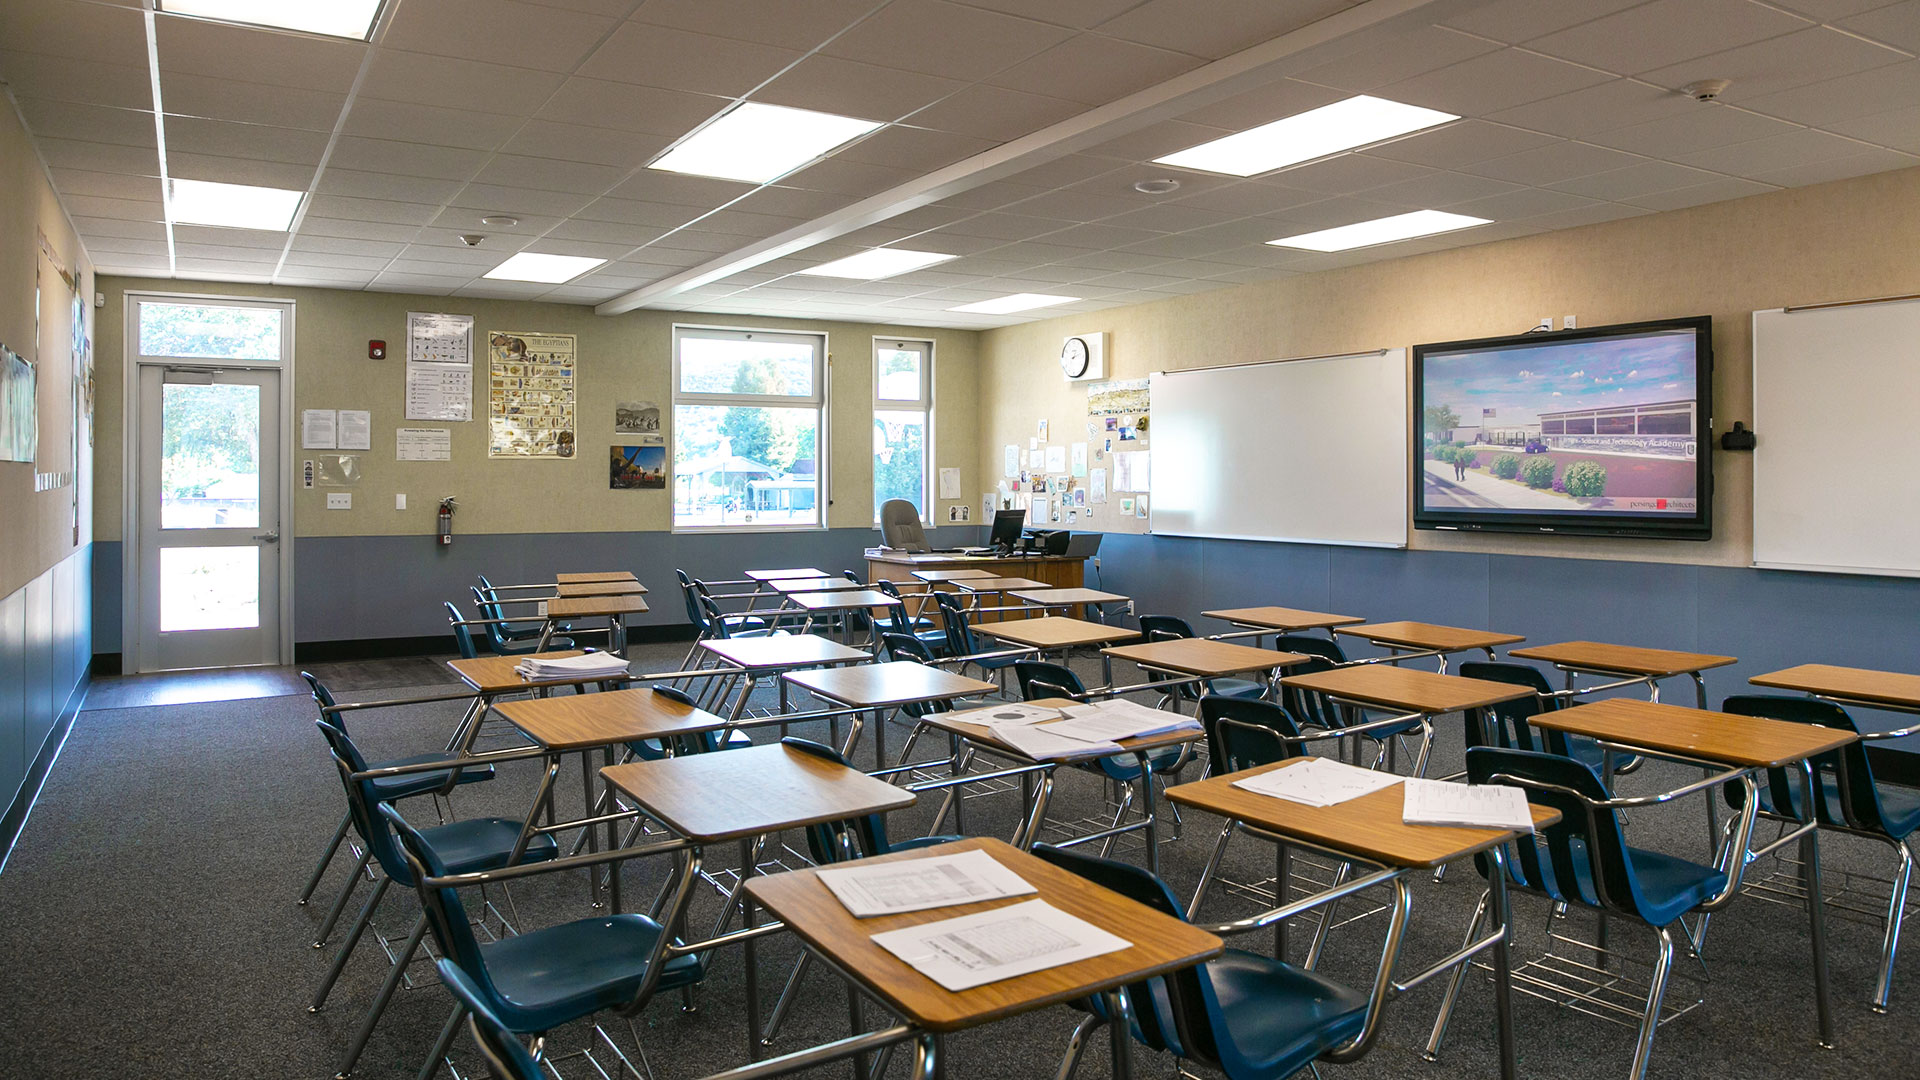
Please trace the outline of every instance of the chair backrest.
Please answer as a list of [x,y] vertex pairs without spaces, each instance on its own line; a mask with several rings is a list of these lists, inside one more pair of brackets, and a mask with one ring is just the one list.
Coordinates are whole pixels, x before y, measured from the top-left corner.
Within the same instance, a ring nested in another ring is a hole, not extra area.
[[[731,638],[731,631],[717,601],[701,588],[696,597],[696,602],[705,615],[705,627],[712,637],[723,639]],[[696,583],[696,589],[700,588]]]
[[[808,826],[805,830],[810,857],[817,864],[835,863],[864,857],[887,854],[891,849],[882,815],[876,813]],[[846,766],[850,763],[836,750],[822,743],[797,737],[789,736],[782,739],[783,746]]]
[[376,809],[380,805],[370,781],[353,779],[353,774],[367,770],[368,763],[344,728],[326,718],[315,722],[327,742],[347,799],[350,819],[362,839],[388,876],[403,886],[413,883],[409,866],[395,842],[386,820]]
[[1020,660],[1013,664],[1023,700],[1029,701],[1051,697],[1078,697],[1087,694],[1083,683],[1073,671],[1065,666],[1046,661]]
[[450,601],[444,603],[459,653],[463,659],[475,659],[478,655],[478,650],[469,627],[455,604]]
[[[330,690],[316,676],[304,670],[299,673],[301,678],[309,685],[311,695],[317,706],[322,710],[335,707],[338,703]],[[347,727],[340,713],[330,717],[323,712],[321,717],[343,730]]]
[[684,570],[676,568],[674,572],[679,582],[689,622],[698,630],[704,632],[710,629],[704,613],[697,601],[696,584]]
[[[1190,624],[1182,618],[1168,615],[1146,615],[1139,617],[1138,621],[1143,639],[1149,643],[1193,638],[1195,634]],[[1178,684],[1167,691],[1184,700],[1195,700],[1199,695],[1199,687],[1183,677],[1150,668],[1142,668],[1148,682],[1154,684],[1178,680]]]
[[910,633],[898,632],[887,632],[880,635],[884,650],[891,661],[914,661],[931,665],[935,659],[930,648],[926,643]]
[[865,585],[867,581],[855,570],[850,568],[842,570],[842,576],[847,580],[854,583]]
[[484,632],[490,647],[495,653],[505,655],[513,647],[505,632],[503,608],[477,586],[471,586],[470,590],[481,619],[486,620]]
[[[890,628],[896,633],[912,633],[912,622],[906,611],[905,603],[887,607],[887,617]],[[882,578],[874,583],[875,587],[884,594],[897,599],[903,598],[896,582]]]
[[[1842,821],[1830,821],[1831,813],[1822,798],[1817,812],[1823,825],[1840,825],[1866,831],[1884,832],[1885,828],[1878,792],[1864,742],[1856,741],[1840,749],[1816,756],[1813,761],[1820,773],[1834,775],[1839,786]],[[1813,698],[1781,695],[1754,694],[1729,696],[1723,703],[1721,711],[1858,733],[1858,726],[1842,706]],[[1766,773],[1772,807],[1783,814],[1803,801],[1791,793],[1804,789],[1804,774],[1796,770],[1774,769]],[[1737,803],[1736,789],[1729,785],[1728,791]]]
[[490,597],[497,596],[497,590],[492,584],[487,576],[483,574],[477,574],[476,577],[479,583],[479,588]]
[[919,510],[912,502],[902,499],[891,499],[884,502],[880,509],[879,520],[883,542],[888,547],[913,552],[927,552],[929,548],[922,525]]
[[[1332,730],[1351,726],[1360,720],[1359,711],[1353,707],[1335,701],[1325,693],[1287,685],[1283,682],[1281,686],[1281,702],[1300,725]],[[1340,664],[1322,654],[1308,653],[1305,661],[1288,666],[1284,672],[1288,677],[1333,670]]]
[[[1529,843],[1525,837],[1517,846],[1521,865],[1532,879],[1522,887],[1548,890],[1553,897],[1611,909],[1649,921],[1649,910],[1627,852],[1626,837],[1616,810],[1591,806],[1612,796],[1592,767],[1571,757],[1530,751],[1481,746],[1468,748],[1465,758],[1470,783],[1505,783],[1526,788],[1529,801],[1560,811],[1561,821],[1540,831],[1551,865],[1527,867]],[[1592,881],[1593,895],[1581,895],[1572,891],[1583,881]],[[1484,860],[1475,860],[1484,876],[1489,870]]]
[[963,600],[956,594],[937,590],[933,595],[942,615],[947,636],[949,652],[956,656],[968,656],[975,655],[982,651],[976,646]]
[[1198,712],[1206,737],[1212,770],[1216,776],[1307,755],[1302,743],[1284,741],[1282,737],[1297,739],[1302,731],[1281,704],[1262,699],[1232,698],[1216,694],[1206,694],[1199,698]]
[[1284,634],[1275,636],[1274,648],[1280,651],[1320,657],[1337,664],[1346,663],[1348,659],[1339,643],[1333,639],[1316,635],[1300,634]]
[[[1165,1051],[1178,1047],[1179,1054],[1211,1064],[1216,1058],[1210,1023],[1205,1016],[1202,966],[1196,965],[1162,978],[1130,984],[1125,988],[1138,1029],[1140,1041],[1151,1049]],[[1182,906],[1165,883],[1148,870],[1118,861],[1038,842],[1031,849],[1034,856],[1167,916],[1187,922]],[[1167,1032],[1160,1027],[1152,990],[1156,984],[1165,986],[1180,1032]],[[1195,1018],[1180,1016],[1198,1004],[1201,1010],[1191,1037],[1201,1045],[1190,1045],[1183,1021]]]
[[1544,674],[1532,665],[1511,662],[1467,661],[1459,665],[1458,674],[1464,677],[1515,685],[1534,691],[1535,696],[1515,699],[1490,706],[1484,711],[1489,722],[1480,730],[1470,723],[1466,732],[1469,745],[1485,745],[1524,750],[1543,750],[1567,756],[1564,733],[1550,733],[1544,742],[1530,724],[1530,718],[1560,706],[1561,699],[1550,696],[1553,691]]
[[492,1009],[500,1006],[499,992],[488,976],[478,941],[457,888],[446,886],[428,886],[426,879],[448,876],[448,868],[422,834],[407,822],[402,814],[392,804],[382,804],[377,815],[384,830],[390,830],[404,859],[408,875],[402,883],[413,885],[418,893],[422,910],[441,955],[451,959],[469,977]]
[[435,961],[443,985],[470,1012],[470,1028],[477,1046],[496,1080],[546,1080],[538,1064],[523,1044],[505,1027],[478,986],[452,961],[441,957]]

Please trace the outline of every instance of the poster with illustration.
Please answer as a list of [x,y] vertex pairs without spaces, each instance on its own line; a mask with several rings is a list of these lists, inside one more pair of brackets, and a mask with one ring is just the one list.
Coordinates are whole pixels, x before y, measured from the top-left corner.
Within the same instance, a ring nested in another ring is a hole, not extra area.
[[576,455],[575,386],[577,339],[574,335],[495,331],[488,334],[488,375],[489,457],[570,458]]
[[666,485],[665,445],[633,446],[614,445],[610,451],[610,490],[664,489]]

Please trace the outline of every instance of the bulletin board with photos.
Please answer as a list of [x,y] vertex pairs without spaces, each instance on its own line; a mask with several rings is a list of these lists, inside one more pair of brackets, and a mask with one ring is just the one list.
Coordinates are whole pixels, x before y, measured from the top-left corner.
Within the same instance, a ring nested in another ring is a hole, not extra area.
[[1003,448],[1002,477],[995,491],[983,498],[983,509],[1026,509],[1029,527],[1089,532],[1147,533],[1150,475],[1151,402],[1148,380],[1106,380],[1088,385],[1086,414],[1060,422],[1041,418],[1025,446],[1010,443]]

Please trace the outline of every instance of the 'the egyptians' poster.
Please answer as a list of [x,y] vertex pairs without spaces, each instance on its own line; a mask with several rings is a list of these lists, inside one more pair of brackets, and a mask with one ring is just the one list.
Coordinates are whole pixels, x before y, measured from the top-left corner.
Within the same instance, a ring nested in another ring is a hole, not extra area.
[[489,457],[523,457],[572,458],[576,452],[575,397],[575,372],[577,341],[575,335],[520,332],[490,332],[488,336],[489,374]]

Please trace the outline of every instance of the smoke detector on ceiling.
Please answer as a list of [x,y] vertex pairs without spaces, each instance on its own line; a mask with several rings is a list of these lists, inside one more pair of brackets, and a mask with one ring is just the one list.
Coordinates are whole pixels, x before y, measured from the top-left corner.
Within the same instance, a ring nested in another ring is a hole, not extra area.
[[1699,80],[1686,84],[1680,91],[1698,101],[1707,102],[1715,100],[1731,86],[1731,80],[1715,78]]
[[504,227],[511,227],[519,224],[519,219],[509,215],[488,215],[480,219],[482,224]]
[[1143,194],[1154,195],[1168,194],[1180,188],[1180,181],[1172,178],[1159,178],[1138,181],[1133,186],[1136,191]]

